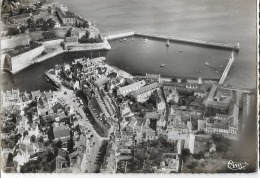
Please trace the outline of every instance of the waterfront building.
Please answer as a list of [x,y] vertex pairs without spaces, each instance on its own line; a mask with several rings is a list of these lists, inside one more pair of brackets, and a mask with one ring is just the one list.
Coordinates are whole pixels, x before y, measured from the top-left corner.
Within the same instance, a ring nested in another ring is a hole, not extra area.
[[62,23],[62,24],[67,25],[75,25],[76,23],[76,21],[75,14],[69,11],[66,11],[61,8],[58,7],[57,10],[57,14],[60,19]]
[[160,74],[149,74],[147,72],[145,78],[147,83],[153,83],[157,82],[160,83],[161,82],[160,78],[161,80]]
[[128,94],[129,93],[134,92],[132,91],[137,90],[144,86],[146,84],[145,80],[141,80],[141,81],[136,82],[129,85],[123,87],[119,87],[117,91],[117,95],[122,95],[124,96]]
[[139,101],[144,100],[144,99],[148,99],[153,91],[158,89],[159,88],[159,84],[157,83],[154,83],[150,84],[134,91],[132,92],[132,96],[136,98],[138,102]]

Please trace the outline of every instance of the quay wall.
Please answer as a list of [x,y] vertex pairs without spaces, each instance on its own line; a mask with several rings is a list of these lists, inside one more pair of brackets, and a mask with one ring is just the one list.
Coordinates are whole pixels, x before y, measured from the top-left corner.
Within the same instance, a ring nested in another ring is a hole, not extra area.
[[27,35],[16,35],[18,36],[8,37],[2,37],[1,40],[1,47],[2,51],[3,49],[14,48],[18,46],[24,46],[29,44],[30,42],[30,37]]
[[9,64],[10,70],[13,74],[18,72],[23,69],[31,65],[33,58],[37,57],[39,55],[43,52],[44,48],[44,46],[43,45],[36,48],[21,54],[13,57],[6,54],[6,62]]

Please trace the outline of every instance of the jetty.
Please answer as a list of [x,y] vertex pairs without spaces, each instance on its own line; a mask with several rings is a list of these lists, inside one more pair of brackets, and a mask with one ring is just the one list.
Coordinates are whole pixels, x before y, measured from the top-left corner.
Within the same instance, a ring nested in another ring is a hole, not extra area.
[[234,61],[234,53],[232,50],[232,53],[228,63],[227,64],[225,69],[224,72],[223,72],[221,77],[219,81],[219,84],[223,84],[228,75],[230,69]]
[[169,40],[169,42],[174,42],[191,44],[196,45],[204,46],[209,47],[226,49],[230,50],[239,51],[239,43],[235,44],[229,44],[214,42],[205,41],[193,39],[188,39],[176,37],[163,35],[153,34],[149,33],[131,32],[126,32],[128,33],[124,33],[113,35],[109,35],[105,37],[105,39],[110,40],[117,39],[121,38],[134,36],[138,37],[155,39],[162,40]]

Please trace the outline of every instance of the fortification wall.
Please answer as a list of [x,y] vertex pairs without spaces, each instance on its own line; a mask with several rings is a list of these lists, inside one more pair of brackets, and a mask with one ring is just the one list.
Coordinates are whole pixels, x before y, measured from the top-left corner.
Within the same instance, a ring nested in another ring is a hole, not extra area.
[[[45,31],[33,31],[31,32],[30,33],[30,37],[32,41],[36,41],[44,39],[43,38],[42,33]],[[61,38],[64,39],[65,35],[66,34],[68,29],[54,29],[52,30],[56,32],[56,36],[57,38]]]
[[27,35],[17,35],[19,36],[7,37],[2,37],[1,40],[1,49],[14,48],[18,46],[23,46],[28,45],[30,41],[30,37]]
[[12,73],[16,73],[30,65],[31,65],[33,58],[37,57],[39,55],[43,52],[44,48],[44,46],[40,46],[36,48],[29,51],[16,56],[12,57],[8,55],[6,55],[10,68],[10,70]]

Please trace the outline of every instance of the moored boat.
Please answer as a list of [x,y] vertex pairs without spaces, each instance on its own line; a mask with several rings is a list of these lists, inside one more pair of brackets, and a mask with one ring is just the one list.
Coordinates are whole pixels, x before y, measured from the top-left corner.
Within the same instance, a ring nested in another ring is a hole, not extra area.
[[166,46],[169,47],[170,45],[169,38],[166,42]]
[[165,67],[167,65],[165,64],[161,64],[160,68],[161,67]]

